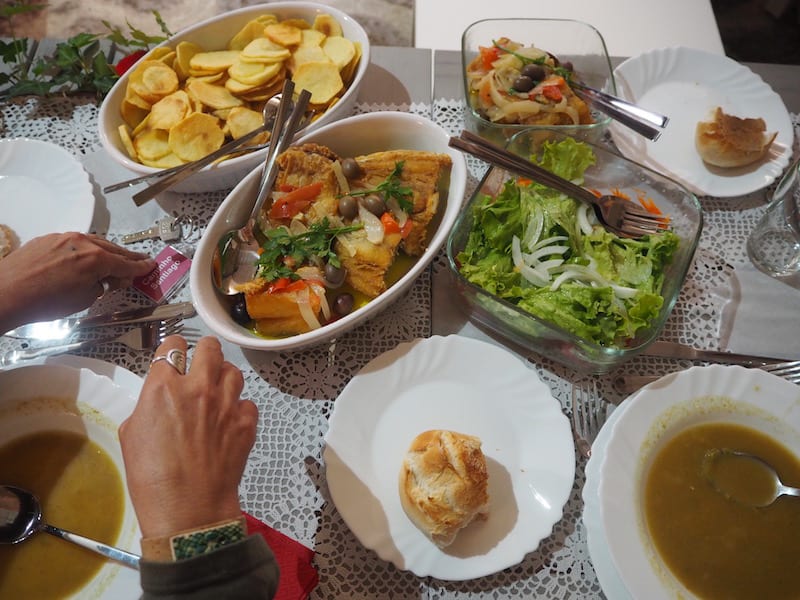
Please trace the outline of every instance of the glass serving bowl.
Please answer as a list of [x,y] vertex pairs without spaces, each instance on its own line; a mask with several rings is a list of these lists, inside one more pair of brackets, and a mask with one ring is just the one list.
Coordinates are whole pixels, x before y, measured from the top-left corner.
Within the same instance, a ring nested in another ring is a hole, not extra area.
[[[597,162],[586,170],[585,187],[606,191],[615,188],[635,199],[642,194],[651,199],[670,220],[670,225],[679,238],[679,245],[665,273],[661,294],[665,300],[648,328],[640,329],[623,347],[607,346],[579,337],[555,324],[534,315],[468,281],[459,271],[459,255],[466,246],[473,226],[475,206],[485,194],[495,195],[510,176],[505,170],[491,167],[463,209],[450,234],[446,246],[448,262],[458,295],[471,319],[527,349],[584,373],[606,373],[640,353],[658,337],[677,299],[691,263],[702,229],[702,208],[697,198],[678,183],[634,162],[628,160],[597,144],[591,144]],[[528,158],[539,150],[543,139],[539,128],[515,134],[507,148],[516,154]],[[547,138],[557,142],[568,136],[562,132],[549,130]]]
[[[475,107],[476,94],[470,92],[466,68],[480,53],[480,47],[491,47],[494,40],[505,37],[524,46],[534,46],[555,56],[562,62],[572,61],[577,79],[590,86],[616,95],[616,87],[611,64],[602,35],[592,26],[579,21],[562,19],[504,18],[477,21],[468,27],[462,35],[462,75],[466,105],[464,119],[466,128],[500,145],[504,145],[516,133],[530,129],[532,125],[498,123],[492,122],[480,114]],[[541,130],[554,128],[579,139],[598,142],[612,119],[592,108],[591,113],[595,122],[591,124],[536,127]]]

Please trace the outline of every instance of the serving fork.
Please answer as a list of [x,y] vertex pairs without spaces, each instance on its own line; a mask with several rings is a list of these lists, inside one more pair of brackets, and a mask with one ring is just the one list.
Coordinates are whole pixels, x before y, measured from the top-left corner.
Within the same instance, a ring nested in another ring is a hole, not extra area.
[[607,416],[607,405],[600,395],[596,382],[593,380],[587,383],[574,383],[572,387],[572,400],[571,419],[577,447],[581,455],[587,458],[591,456],[591,447]]
[[136,351],[154,350],[169,336],[180,332],[183,327],[183,320],[179,318],[165,321],[148,322],[139,327],[131,329],[120,335],[63,344],[9,351],[0,358],[0,366],[10,366],[24,361],[76,351],[110,343],[121,343]]
[[598,218],[606,228],[621,237],[637,238],[662,231],[668,228],[668,219],[661,215],[652,213],[640,205],[628,199],[613,195],[596,195],[591,191],[550,172],[543,168],[468,131],[464,130],[459,138],[450,137],[449,145],[468,153],[489,163],[532,179],[542,184],[595,207]]

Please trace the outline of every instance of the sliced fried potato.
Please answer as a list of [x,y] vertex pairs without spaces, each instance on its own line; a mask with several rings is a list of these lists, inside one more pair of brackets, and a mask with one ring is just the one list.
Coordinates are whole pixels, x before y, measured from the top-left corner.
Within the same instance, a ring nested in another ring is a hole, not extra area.
[[301,41],[300,46],[320,46],[327,36],[319,30],[309,28],[302,30],[302,37]]
[[149,109],[145,109],[128,101],[127,99],[123,99],[120,108],[120,112],[124,122],[130,127],[134,128],[142,122],[149,115]]
[[308,30],[311,26],[309,22],[302,18],[289,18],[283,20],[282,23],[288,25],[295,27],[301,30]]
[[211,73],[216,73],[225,71],[238,59],[240,51],[236,50],[226,50],[222,51],[200,52],[193,55],[190,60],[190,71],[201,71]]
[[345,84],[349,84],[352,80],[354,76],[362,55],[362,49],[360,43],[354,41],[354,46],[356,53],[350,63],[345,68],[341,70],[341,75]]
[[187,93],[193,96],[203,104],[213,109],[222,109],[235,107],[244,104],[241,100],[230,93],[227,88],[221,85],[210,84],[200,80],[192,80],[186,84]]
[[261,113],[245,107],[237,107],[230,110],[227,116],[226,122],[232,138],[236,139],[263,125],[263,118]]
[[127,87],[125,95],[125,100],[131,104],[138,107],[149,111],[153,104],[145,100],[140,96],[130,87]]
[[131,137],[135,139],[138,135],[144,131],[149,128],[149,122],[150,114],[148,113],[140,123],[135,127],[131,133]]
[[181,81],[185,80],[189,75],[191,58],[198,53],[203,52],[203,48],[200,46],[191,42],[185,41],[177,43],[176,50],[176,60],[173,66]]
[[240,59],[247,62],[278,62],[287,59],[292,55],[291,51],[267,38],[263,37],[255,39],[246,46],[240,53]]
[[141,162],[146,165],[155,168],[171,168],[186,163],[173,153],[171,152],[168,154],[155,160],[141,159]]
[[246,47],[252,40],[263,36],[265,23],[259,20],[261,17],[250,21],[238,32],[232,37],[228,44],[228,50],[235,50],[239,51]]
[[168,55],[174,51],[172,48],[165,46],[160,46],[152,49],[144,58],[144,60],[148,60],[157,61]]
[[192,108],[189,97],[183,90],[178,90],[155,103],[151,110],[149,120],[149,126],[155,129],[161,129],[168,130],[186,117],[192,110]]
[[356,55],[355,45],[349,39],[339,36],[329,36],[324,41],[321,47],[324,52],[334,63],[340,71],[347,67]]
[[278,17],[273,14],[264,14],[256,17],[256,21],[263,24],[265,26],[269,24],[278,22]]
[[342,91],[343,83],[337,67],[331,62],[327,62],[307,62],[299,65],[292,77],[293,82],[298,90],[306,89],[311,93],[310,104],[325,104]]
[[168,138],[169,134],[163,130],[147,128],[133,137],[133,145],[138,156],[142,159],[151,160],[155,160],[167,155],[170,151],[170,147],[168,143]]
[[159,61],[147,61],[147,63],[133,73],[130,82],[131,87],[134,92],[146,101],[154,103],[169,94],[177,90],[179,83],[177,75],[173,69],[164,64]]
[[289,67],[291,71],[295,71],[301,64],[309,62],[325,62],[330,60],[328,56],[320,46],[315,46],[299,46],[292,55]]
[[238,60],[227,70],[230,77],[242,83],[255,86],[263,84],[269,81],[279,73],[282,67],[282,63],[278,62],[272,63],[251,63]]
[[264,35],[271,40],[276,43],[286,47],[299,45],[302,40],[302,30],[292,25],[288,25],[284,22],[267,24],[264,29]]
[[192,161],[197,160],[220,148],[224,142],[224,135],[216,117],[201,113],[193,113],[176,125],[169,131],[168,140],[168,146],[176,156],[185,161]]
[[321,14],[316,16],[312,25],[312,28],[323,33],[327,36],[341,36],[344,34],[340,24],[332,15],[326,14]]
[[129,126],[123,124],[118,127],[118,133],[123,146],[131,159],[138,161],[139,158],[130,135]]

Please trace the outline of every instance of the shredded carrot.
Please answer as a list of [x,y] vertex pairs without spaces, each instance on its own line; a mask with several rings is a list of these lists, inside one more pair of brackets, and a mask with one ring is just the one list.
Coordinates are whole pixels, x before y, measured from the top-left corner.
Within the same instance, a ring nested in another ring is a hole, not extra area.
[[611,190],[611,194],[615,196],[620,197],[624,199],[629,200],[631,199],[630,196],[623,192],[618,188],[614,188]]
[[531,179],[523,177],[519,177],[517,180],[518,185],[523,186],[528,186],[532,184],[533,182]]

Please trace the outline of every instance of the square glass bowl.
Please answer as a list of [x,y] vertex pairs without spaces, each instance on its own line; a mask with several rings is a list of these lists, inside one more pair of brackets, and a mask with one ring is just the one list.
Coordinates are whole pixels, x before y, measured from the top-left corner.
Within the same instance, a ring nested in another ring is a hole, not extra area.
[[[516,19],[504,18],[477,21],[468,27],[462,35],[462,75],[466,105],[464,119],[467,129],[499,145],[504,145],[515,133],[530,129],[533,125],[496,123],[479,114],[475,107],[476,94],[471,92],[467,75],[467,66],[479,56],[481,47],[491,47],[494,40],[504,37],[525,46],[534,46],[555,56],[561,63],[572,62],[577,79],[590,86],[616,95],[616,89],[613,71],[604,40],[600,32],[590,25],[576,20],[522,18]],[[582,140],[598,141],[611,122],[611,118],[590,108],[594,124],[549,126]]]
[[[468,281],[459,271],[458,256],[466,246],[473,226],[475,206],[485,194],[495,195],[510,176],[505,170],[495,167],[490,168],[463,210],[450,233],[446,246],[449,269],[460,298],[470,318],[491,330],[536,353],[584,373],[606,373],[639,354],[658,337],[678,297],[696,249],[702,228],[702,208],[697,198],[677,182],[624,158],[597,144],[591,144],[597,162],[586,170],[584,187],[606,191],[615,188],[634,199],[642,194],[651,199],[670,220],[670,226],[679,238],[679,245],[666,271],[661,292],[664,300],[658,314],[648,327],[639,330],[624,347],[606,346],[581,338],[557,325],[534,315]],[[526,159],[540,150],[542,138],[538,129],[519,133],[509,142],[508,149]],[[568,137],[561,132],[550,130],[546,138],[558,141]]]

